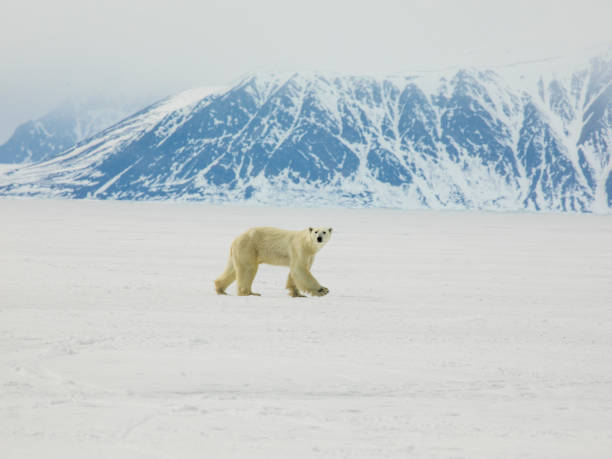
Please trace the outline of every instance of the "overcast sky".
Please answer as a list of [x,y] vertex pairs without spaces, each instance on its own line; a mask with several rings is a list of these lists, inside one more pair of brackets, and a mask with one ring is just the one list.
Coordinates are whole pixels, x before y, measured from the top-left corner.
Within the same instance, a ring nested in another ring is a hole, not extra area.
[[301,0],[196,0],[157,1],[153,0],[2,0],[0,6],[0,144],[6,140],[18,124],[42,115],[68,96],[100,91],[114,93],[166,95],[189,87],[229,85],[251,71],[324,70],[352,73],[399,73],[461,65],[481,65],[487,61],[498,63],[506,59],[547,57],[584,47],[612,42],[612,0],[487,0],[427,0]]

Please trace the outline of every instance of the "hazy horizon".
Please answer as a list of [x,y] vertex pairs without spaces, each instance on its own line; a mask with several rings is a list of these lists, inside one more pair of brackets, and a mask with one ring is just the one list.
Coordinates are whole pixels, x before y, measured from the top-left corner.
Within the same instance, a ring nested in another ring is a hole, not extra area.
[[40,117],[66,99],[96,93],[125,94],[138,98],[158,98],[194,86],[227,86],[249,73],[260,71],[331,71],[343,73],[404,73],[470,65],[491,65],[562,55],[588,47],[612,43],[612,35],[608,23],[612,13],[612,3],[599,0],[560,3],[546,0],[490,2],[472,0],[460,2],[387,0],[374,3],[338,1],[331,4],[318,0],[307,3],[270,0],[255,3],[243,0],[223,1],[179,1],[170,6],[163,2],[132,1],[126,4],[117,0],[103,2],[68,0],[52,2],[10,0],[0,8],[0,58],[4,68],[0,77],[0,144],[5,142],[20,123]]

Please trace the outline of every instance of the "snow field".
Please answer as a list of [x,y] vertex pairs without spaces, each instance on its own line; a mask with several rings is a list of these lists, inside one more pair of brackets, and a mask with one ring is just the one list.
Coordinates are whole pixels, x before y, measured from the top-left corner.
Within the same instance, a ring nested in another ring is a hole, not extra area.
[[[607,457],[612,449],[612,292],[612,218],[608,216],[371,210],[271,208],[174,203],[145,203],[98,201],[0,200],[0,448],[3,458],[264,458],[277,457],[426,458]],[[313,273],[331,293],[323,298],[290,298],[284,290],[287,268],[261,266],[253,288],[263,297],[215,296],[212,282],[224,269],[231,240],[247,227],[260,225],[297,229],[312,226],[333,226],[335,235],[314,261]]]

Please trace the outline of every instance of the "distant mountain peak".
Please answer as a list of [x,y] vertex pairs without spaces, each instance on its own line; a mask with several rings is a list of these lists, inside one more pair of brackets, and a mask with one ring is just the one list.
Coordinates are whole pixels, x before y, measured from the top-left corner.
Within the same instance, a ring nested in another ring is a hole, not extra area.
[[26,122],[16,128],[14,133],[0,148],[0,163],[30,163],[47,160],[63,152],[82,140],[93,135],[110,126],[144,105],[137,100],[130,102],[116,98],[111,98],[104,96],[92,96],[77,98],[69,98],[63,101],[54,109],[40,118]]

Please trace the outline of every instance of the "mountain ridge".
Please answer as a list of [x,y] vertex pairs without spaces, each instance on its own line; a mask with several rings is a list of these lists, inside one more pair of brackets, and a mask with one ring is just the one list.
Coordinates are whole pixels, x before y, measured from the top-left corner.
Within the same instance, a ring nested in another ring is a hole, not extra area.
[[[0,194],[9,195],[112,199],[190,199],[217,202],[243,201],[270,204],[333,205],[504,210],[569,211],[608,213],[612,204],[612,59],[606,54],[577,69],[561,73],[519,76],[481,69],[466,69],[438,74],[379,77],[314,74],[273,74],[248,76],[229,89],[204,95],[181,106],[181,95],[161,112],[152,106],[76,146],[54,160],[20,168],[0,176]],[[148,120],[146,127],[135,128],[134,119]]]

